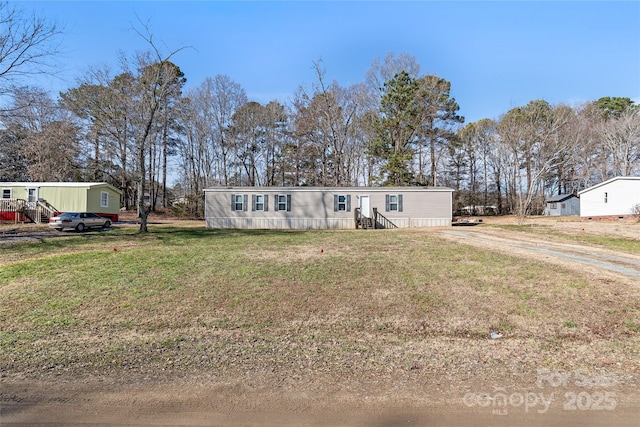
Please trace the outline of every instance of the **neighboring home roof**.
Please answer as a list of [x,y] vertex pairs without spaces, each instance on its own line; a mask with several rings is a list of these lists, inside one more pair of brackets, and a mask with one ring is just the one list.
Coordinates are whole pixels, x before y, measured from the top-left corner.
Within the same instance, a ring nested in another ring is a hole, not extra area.
[[580,195],[587,192],[608,184],[615,181],[619,180],[638,181],[640,184],[640,177],[628,176],[617,176],[619,177],[615,177],[608,180],[595,185],[579,192],[578,195]]
[[571,198],[576,197],[578,197],[573,194],[562,194],[558,195],[555,195],[550,197],[546,199],[546,203],[554,203],[562,202]]
[[120,194],[123,192],[112,185],[105,182],[0,182],[0,186],[26,186],[49,187],[59,187],[82,188],[107,187],[116,192]]

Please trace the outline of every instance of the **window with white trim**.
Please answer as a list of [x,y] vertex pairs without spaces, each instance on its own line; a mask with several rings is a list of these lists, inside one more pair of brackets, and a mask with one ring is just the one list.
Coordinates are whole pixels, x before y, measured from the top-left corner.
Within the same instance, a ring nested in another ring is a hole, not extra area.
[[604,194],[604,203],[608,203],[608,194],[606,191]]
[[2,191],[2,199],[11,199],[12,197],[12,189],[10,188],[3,188]]
[[278,211],[291,211],[291,195],[276,195],[275,198],[275,210]]
[[248,195],[236,194],[232,194],[231,199],[231,207],[233,211],[246,211],[247,207]]
[[106,191],[101,191],[100,196],[100,205],[102,208],[106,208],[109,207],[109,193]]
[[387,212],[403,212],[403,199],[401,194],[387,194],[385,197],[385,207]]
[[334,211],[337,212],[350,212],[351,210],[351,196],[349,195],[334,195]]
[[254,194],[256,195],[252,195],[252,210],[255,211],[268,211],[268,195],[258,194]]

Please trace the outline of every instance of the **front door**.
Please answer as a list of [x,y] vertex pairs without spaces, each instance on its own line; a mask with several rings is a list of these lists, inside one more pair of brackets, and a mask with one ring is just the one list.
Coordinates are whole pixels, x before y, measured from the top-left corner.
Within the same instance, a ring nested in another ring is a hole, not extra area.
[[32,209],[35,208],[37,200],[38,200],[38,188],[27,188],[27,197],[28,207]]
[[361,214],[364,217],[370,217],[370,196],[368,195],[363,195],[359,196],[359,206]]

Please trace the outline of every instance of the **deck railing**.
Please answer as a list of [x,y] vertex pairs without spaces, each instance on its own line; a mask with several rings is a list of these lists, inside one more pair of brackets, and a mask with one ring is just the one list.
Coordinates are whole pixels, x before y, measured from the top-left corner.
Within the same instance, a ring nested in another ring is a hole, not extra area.
[[372,217],[367,217],[361,214],[361,208],[354,208],[354,218],[356,229],[360,228],[365,229],[383,229],[398,228],[397,225],[380,213],[377,208],[374,207]]
[[40,200],[33,202],[29,202],[23,199],[0,199],[0,212],[14,212],[19,215],[24,216],[19,219],[21,222],[25,217],[32,222],[37,223],[45,222],[51,217],[59,212],[45,200]]
[[392,228],[398,228],[396,224],[395,224],[379,212],[377,208],[373,208],[375,228],[389,229]]
[[362,212],[360,208],[355,208],[354,211],[354,217],[355,225],[356,229],[362,228],[363,229],[374,228],[374,223],[371,218],[370,218],[366,216],[362,215]]
[[0,199],[0,211],[5,212],[19,212],[25,208],[26,201],[22,199]]
[[49,218],[56,215],[59,211],[44,199],[41,199],[36,202],[37,203],[37,207],[40,211],[42,216]]

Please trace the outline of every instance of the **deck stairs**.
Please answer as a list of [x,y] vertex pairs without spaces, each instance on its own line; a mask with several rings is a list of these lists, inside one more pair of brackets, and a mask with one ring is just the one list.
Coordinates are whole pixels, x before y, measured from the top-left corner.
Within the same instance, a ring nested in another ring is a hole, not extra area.
[[379,212],[377,208],[373,208],[373,216],[363,216],[359,207],[354,210],[354,217],[355,225],[356,229],[361,229],[365,230],[372,229],[385,229],[398,228],[396,224],[395,224]]
[[42,199],[32,202],[22,199],[2,199],[0,202],[0,212],[12,212],[16,214],[16,220],[26,222],[30,222],[38,224],[44,223],[48,223],[49,219],[59,213],[59,211],[44,199]]

